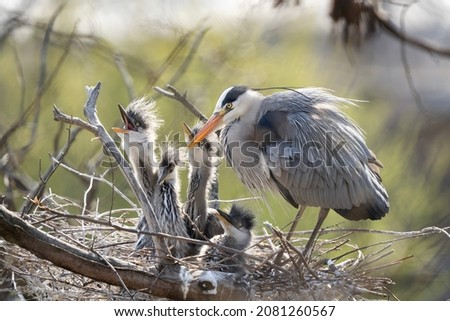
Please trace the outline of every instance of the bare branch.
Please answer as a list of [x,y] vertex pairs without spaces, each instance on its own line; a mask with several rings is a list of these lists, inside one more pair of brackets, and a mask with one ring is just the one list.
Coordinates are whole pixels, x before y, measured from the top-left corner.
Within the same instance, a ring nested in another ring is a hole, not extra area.
[[3,135],[0,139],[0,146],[6,145],[10,137],[24,124],[26,120],[33,112],[37,106],[36,102],[45,93],[53,82],[54,79],[59,72],[69,53],[71,45],[73,41],[75,34],[75,28],[71,34],[68,41],[63,53],[59,59],[56,65],[42,87],[38,94],[22,114],[10,127]]
[[[404,68],[407,81],[408,85],[413,96],[416,102],[417,107],[421,112],[426,113],[427,109],[422,100],[420,95],[416,89],[407,57],[406,48],[404,39],[401,39],[401,57]],[[400,23],[402,32],[405,33],[405,17],[408,10],[411,6],[404,6],[401,12]]]
[[154,90],[163,95],[179,102],[185,107],[195,116],[201,120],[203,121],[207,121],[207,117],[201,113],[202,112],[187,99],[187,93],[183,94],[180,93],[176,88],[169,84],[166,85],[166,86],[168,90],[165,90],[157,86],[153,87]]
[[54,120],[56,121],[60,121],[71,125],[75,125],[86,130],[87,130],[92,133],[96,136],[98,135],[98,132],[96,127],[92,125],[77,117],[70,116],[66,114],[65,114],[58,109],[56,105],[54,105],[53,108]]
[[204,28],[198,33],[192,44],[186,57],[176,72],[170,79],[167,83],[174,84],[179,80],[179,79],[186,71],[190,64],[196,52],[202,41],[204,36],[209,29],[210,28]]
[[411,45],[429,52],[445,56],[450,56],[450,48],[446,48],[442,47],[435,43],[429,40],[423,39],[418,39],[414,38],[403,32],[403,30],[398,28],[390,19],[386,13],[378,8],[377,6],[373,6],[372,10],[377,21],[389,32],[395,37]]
[[52,163],[48,168],[44,175],[42,177],[39,184],[32,189],[28,194],[28,198],[22,208],[22,215],[29,213],[33,205],[32,200],[41,196],[44,188],[50,178],[56,170],[58,166],[62,161],[64,157],[70,148],[72,144],[81,130],[80,128],[77,128],[72,132],[69,130],[68,136],[68,141],[65,146],[61,149],[56,158],[57,162],[56,164]]
[[124,60],[122,56],[118,53],[114,54],[114,61],[119,72],[123,80],[128,92],[129,99],[132,100],[136,98],[137,97],[134,85],[133,79],[128,71]]

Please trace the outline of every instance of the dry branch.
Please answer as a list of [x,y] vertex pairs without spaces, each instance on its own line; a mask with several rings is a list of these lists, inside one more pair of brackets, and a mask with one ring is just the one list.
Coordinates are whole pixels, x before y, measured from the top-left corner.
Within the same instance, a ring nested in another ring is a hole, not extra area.
[[411,36],[405,33],[402,28],[400,28],[388,17],[387,13],[381,10],[375,5],[372,10],[375,18],[382,26],[396,38],[413,46],[424,50],[429,52],[445,56],[450,56],[450,48],[441,47],[437,44],[429,40],[423,39],[418,39]]
[[167,90],[165,90],[157,86],[153,87],[154,90],[163,95],[167,97],[175,100],[179,102],[186,108],[195,116],[201,120],[206,122],[207,121],[207,117],[195,106],[187,99],[187,93],[183,94],[180,93],[176,88],[169,84],[166,85]]
[[81,128],[76,128],[73,132],[69,132],[68,142],[66,144],[59,152],[56,157],[56,163],[52,163],[48,168],[44,174],[44,175],[40,176],[40,181],[28,194],[27,200],[24,204],[22,208],[22,214],[26,214],[29,213],[33,206],[32,200],[33,200],[42,196],[45,186],[50,178],[56,170],[59,165],[70,148],[81,130]]

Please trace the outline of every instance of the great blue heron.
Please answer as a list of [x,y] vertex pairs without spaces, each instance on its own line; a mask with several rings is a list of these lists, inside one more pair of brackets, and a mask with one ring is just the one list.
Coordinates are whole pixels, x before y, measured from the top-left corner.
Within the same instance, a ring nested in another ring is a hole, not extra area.
[[268,96],[244,86],[234,86],[225,90],[218,99],[214,112],[207,122],[190,143],[189,148],[200,141],[210,132],[221,128],[221,141],[228,161],[245,184],[249,187],[264,191],[269,189],[280,192],[291,205],[300,207],[291,228],[291,233],[303,213],[306,206],[320,207],[318,221],[303,253],[308,253],[322,224],[330,209],[334,209],[338,214],[349,220],[358,220],[365,219],[378,220],[385,216],[389,209],[388,195],[381,181],[379,170],[382,165],[366,145],[364,136],[360,128],[340,110],[341,106],[352,104],[349,100],[337,97],[325,90],[316,88],[309,88],[281,91]]
[[[153,202],[154,192],[158,179],[158,164],[155,155],[155,144],[157,137],[157,131],[160,127],[162,123],[158,118],[155,112],[155,103],[151,100],[142,97],[134,100],[125,109],[119,104],[119,110],[124,124],[123,128],[112,128],[118,133],[122,140],[122,146],[128,157],[134,172],[147,196],[150,202]],[[136,251],[145,247],[153,248],[153,241],[150,235],[146,234],[138,233],[138,239],[135,245]],[[137,231],[150,231],[147,222],[144,216],[140,215],[137,227]]]
[[[217,169],[220,153],[219,139],[216,133],[211,133],[206,137],[195,147],[188,150],[189,169],[187,199],[185,205],[185,211],[191,221],[195,226],[188,225],[188,232],[192,238],[201,239],[205,237],[210,238],[215,235],[223,233],[223,230],[213,211],[208,211],[216,205],[211,206],[208,201],[217,196]],[[183,123],[183,127],[188,141],[191,141],[200,128],[203,122],[191,129],[187,124]]]
[[251,231],[254,225],[254,215],[248,210],[233,204],[229,214],[219,209],[215,212],[224,230],[223,234],[215,236],[209,240],[214,244],[222,246],[220,247],[213,245],[204,245],[200,251],[199,259],[208,269],[221,270],[219,271],[234,273],[243,271],[243,263],[245,263],[245,258],[243,254],[227,250],[221,247],[225,247],[241,251],[248,247],[251,241],[252,236]]

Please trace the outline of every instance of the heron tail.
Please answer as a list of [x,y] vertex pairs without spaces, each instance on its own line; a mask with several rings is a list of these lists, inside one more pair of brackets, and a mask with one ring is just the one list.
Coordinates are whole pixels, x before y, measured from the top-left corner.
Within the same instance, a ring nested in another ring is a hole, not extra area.
[[349,209],[333,209],[340,215],[349,220],[363,220],[367,219],[374,220],[379,220],[385,216],[389,211],[389,198],[384,186],[379,183],[375,185],[376,187],[375,193],[364,203],[358,206],[354,206]]

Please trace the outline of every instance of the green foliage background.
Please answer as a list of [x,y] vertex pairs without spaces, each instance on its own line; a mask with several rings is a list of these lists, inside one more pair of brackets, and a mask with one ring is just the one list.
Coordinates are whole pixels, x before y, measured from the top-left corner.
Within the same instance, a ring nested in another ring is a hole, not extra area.
[[[181,91],[187,91],[189,99],[207,115],[211,113],[217,98],[224,89],[235,84],[246,84],[257,87],[274,86],[314,86],[332,88],[337,95],[367,101],[345,111],[366,131],[368,144],[385,166],[381,174],[391,199],[391,211],[383,220],[374,222],[349,222],[334,213],[325,221],[325,226],[403,231],[419,230],[429,226],[450,226],[449,214],[450,176],[449,109],[422,114],[410,100],[397,99],[367,80],[374,68],[388,68],[382,65],[370,66],[362,59],[358,61],[359,49],[349,48],[358,63],[351,65],[341,42],[330,43],[327,32],[318,31],[304,23],[297,23],[304,17],[300,8],[297,19],[262,21],[251,16],[207,30],[184,73],[172,84]],[[61,124],[53,121],[52,106],[56,105],[66,113],[83,118],[82,109],[86,98],[84,86],[103,82],[98,104],[99,116],[107,129],[119,123],[117,103],[126,105],[131,99],[114,60],[117,55],[121,56],[134,82],[134,87],[138,95],[148,95],[156,99],[160,115],[166,123],[159,137],[181,131],[181,122],[196,123],[195,118],[177,102],[157,95],[152,86],[164,87],[181,68],[201,31],[215,23],[199,21],[194,28],[182,28],[169,24],[147,29],[129,30],[134,36],[114,42],[82,35],[76,31],[68,56],[41,99],[41,110],[32,148],[17,168],[35,181],[39,180],[39,166],[45,170],[51,163],[48,155],[61,147],[67,139],[67,132],[60,129]],[[44,29],[36,25],[21,26],[0,42],[0,135],[4,134],[11,125],[36,98]],[[401,300],[440,300],[450,298],[450,255],[448,239],[443,236],[434,236],[427,239],[407,240],[394,243],[394,253],[384,260],[388,262],[412,255],[411,259],[383,271],[397,283],[390,290]],[[55,22],[47,57],[47,79],[64,50],[77,17],[67,6]],[[286,226],[297,212],[279,197],[268,195],[266,200],[244,202],[258,213],[258,222],[268,221],[280,227]],[[46,188],[57,194],[70,198],[81,204],[86,186],[75,176],[60,168],[52,177]],[[84,132],[78,136],[64,162],[82,171],[100,148],[98,141],[92,140],[92,135]],[[231,170],[223,164],[220,170],[220,198],[231,199],[252,196],[243,186]],[[16,152],[29,140],[32,133],[33,113],[1,149],[2,155],[8,150]],[[374,234],[354,233],[350,237],[352,243],[362,246],[393,237]],[[107,211],[111,205],[112,195],[110,189],[102,186],[97,196],[101,211]],[[299,225],[299,229],[310,229],[315,222],[318,209],[309,208]],[[116,185],[131,194],[119,171],[114,169],[113,176]],[[116,195],[113,199],[113,207],[128,206]],[[15,193],[16,203],[20,206],[24,195]],[[187,171],[181,171],[184,192]],[[393,83],[392,91],[406,85]],[[51,5],[47,9],[49,17],[56,7]],[[328,18],[305,15],[310,20]],[[0,195],[6,187],[0,182]],[[106,169],[99,167],[97,175]],[[48,19],[42,19],[43,27]]]

